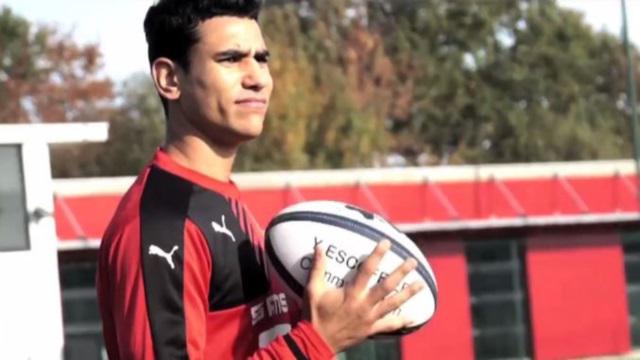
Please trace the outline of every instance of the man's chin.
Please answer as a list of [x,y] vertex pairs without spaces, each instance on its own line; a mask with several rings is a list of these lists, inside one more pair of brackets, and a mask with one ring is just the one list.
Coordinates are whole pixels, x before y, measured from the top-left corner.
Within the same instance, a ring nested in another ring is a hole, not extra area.
[[237,137],[240,142],[245,142],[253,140],[257,138],[262,134],[263,130],[263,127],[260,123],[260,126],[253,126],[250,128],[241,129],[241,130],[236,132]]
[[260,136],[262,134],[264,127],[264,118],[257,115],[246,117],[240,121],[236,117],[235,125],[226,129],[226,135],[229,140],[239,145],[242,143],[253,140]]
[[242,136],[248,140],[252,140],[258,137],[262,134],[264,127],[264,119],[262,116],[258,117],[257,116],[254,118],[252,118],[241,127],[243,128],[238,129],[238,133]]
[[251,134],[241,134],[239,137],[239,142],[241,143],[248,142],[254,140],[260,136],[260,133],[257,134],[253,133]]

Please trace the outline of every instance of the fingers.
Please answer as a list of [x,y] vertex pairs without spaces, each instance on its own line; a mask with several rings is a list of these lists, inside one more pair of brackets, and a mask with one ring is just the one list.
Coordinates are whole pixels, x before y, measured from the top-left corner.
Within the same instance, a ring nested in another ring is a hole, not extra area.
[[369,295],[369,299],[372,305],[376,304],[396,289],[396,288],[400,283],[410,272],[416,268],[417,262],[415,259],[411,258],[406,260],[381,282],[372,288]]
[[401,316],[387,316],[378,320],[372,325],[370,335],[382,333],[387,333],[395,331],[401,329],[410,325],[410,323],[405,317]]
[[314,248],[313,260],[313,264],[311,270],[310,268],[308,283],[308,291],[316,293],[321,290],[324,286],[324,276],[326,265],[326,260],[323,253],[323,249],[318,246]]
[[424,284],[420,282],[414,282],[407,286],[397,293],[387,297],[379,303],[374,310],[375,314],[373,315],[377,318],[384,318],[388,314],[398,308],[424,288]]
[[353,290],[357,293],[363,293],[367,287],[369,281],[376,271],[378,266],[385,254],[391,248],[391,243],[387,240],[381,240],[376,246],[373,251],[362,264],[353,282]]

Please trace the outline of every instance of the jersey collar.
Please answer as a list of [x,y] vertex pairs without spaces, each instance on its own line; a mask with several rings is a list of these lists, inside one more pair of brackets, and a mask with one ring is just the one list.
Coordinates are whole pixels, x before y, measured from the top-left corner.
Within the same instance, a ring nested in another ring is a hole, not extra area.
[[231,179],[227,182],[223,182],[212,178],[179,164],[174,160],[162,149],[158,148],[155,153],[152,165],[156,166],[166,171],[176,175],[200,186],[214,191],[230,197],[237,198],[239,197],[239,191],[235,183]]

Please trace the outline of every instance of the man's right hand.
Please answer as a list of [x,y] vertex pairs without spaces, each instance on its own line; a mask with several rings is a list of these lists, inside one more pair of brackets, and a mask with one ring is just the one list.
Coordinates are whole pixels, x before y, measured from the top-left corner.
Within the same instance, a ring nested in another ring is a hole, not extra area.
[[421,290],[423,286],[419,281],[414,283],[395,293],[396,288],[407,274],[415,268],[417,264],[416,259],[408,259],[382,281],[369,289],[367,285],[375,273],[383,257],[392,244],[387,240],[382,240],[376,247],[371,254],[362,264],[353,281],[338,289],[332,287],[325,282],[324,277],[326,262],[322,249],[316,247],[314,255],[314,262],[306,289],[304,316],[309,321],[336,353],[360,342],[370,336],[378,333],[395,331],[408,325],[407,320],[401,317],[389,313],[396,309]]

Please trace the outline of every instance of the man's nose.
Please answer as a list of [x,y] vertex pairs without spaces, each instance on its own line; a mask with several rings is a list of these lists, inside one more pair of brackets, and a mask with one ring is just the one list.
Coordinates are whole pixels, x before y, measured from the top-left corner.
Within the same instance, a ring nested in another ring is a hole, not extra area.
[[242,80],[242,84],[244,88],[251,89],[255,91],[259,91],[268,85],[270,80],[270,76],[268,68],[266,63],[259,62],[254,59],[250,59],[245,66],[243,79]]

